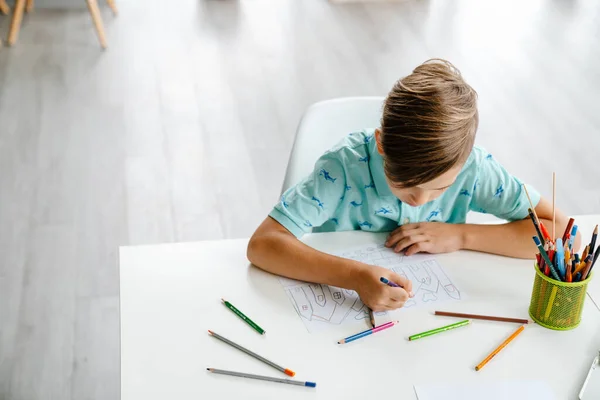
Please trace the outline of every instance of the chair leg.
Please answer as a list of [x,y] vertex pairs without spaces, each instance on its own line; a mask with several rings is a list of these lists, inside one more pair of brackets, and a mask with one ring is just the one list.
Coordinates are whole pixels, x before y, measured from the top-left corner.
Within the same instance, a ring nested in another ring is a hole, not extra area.
[[94,24],[98,37],[101,46],[104,50],[107,46],[106,39],[104,30],[101,16],[97,2],[97,0],[87,0],[88,8]]
[[117,8],[114,0],[106,0],[108,5],[111,9],[112,10],[114,15],[116,15],[118,14],[118,10]]
[[25,11],[28,13],[32,11],[33,9],[34,4],[34,0],[27,0],[26,5]]
[[10,8],[7,4],[5,0],[0,0],[0,12],[5,15],[9,14],[10,10]]
[[16,0],[14,11],[9,30],[9,34],[7,42],[11,46],[15,44],[18,38],[19,33],[22,21],[23,14],[25,6],[25,0]]

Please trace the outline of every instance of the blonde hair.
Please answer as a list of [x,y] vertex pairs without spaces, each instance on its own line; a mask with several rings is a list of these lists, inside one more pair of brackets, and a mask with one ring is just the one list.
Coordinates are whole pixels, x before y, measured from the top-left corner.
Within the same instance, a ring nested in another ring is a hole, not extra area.
[[441,59],[431,59],[418,66],[411,74],[397,81],[385,100],[381,122],[381,141],[386,175],[393,182],[405,187],[411,187],[431,181],[454,167],[466,161],[472,149],[478,125],[477,92],[465,82],[458,69],[448,61]]

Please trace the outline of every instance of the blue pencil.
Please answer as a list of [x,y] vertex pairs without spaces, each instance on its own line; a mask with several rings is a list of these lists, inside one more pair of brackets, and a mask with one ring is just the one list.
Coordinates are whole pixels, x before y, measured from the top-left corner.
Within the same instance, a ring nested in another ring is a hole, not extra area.
[[570,249],[572,249],[573,244],[575,239],[578,228],[578,226],[576,225],[574,225],[571,231],[570,237],[568,243]]
[[338,344],[343,344],[348,343],[361,338],[378,332],[392,327],[399,321],[393,321],[381,325],[374,328],[370,329],[364,331],[348,337],[339,341],[338,340]]
[[566,270],[564,260],[564,250],[562,238],[556,238],[556,257],[555,255],[556,266],[560,275],[562,279],[564,279],[566,274]]

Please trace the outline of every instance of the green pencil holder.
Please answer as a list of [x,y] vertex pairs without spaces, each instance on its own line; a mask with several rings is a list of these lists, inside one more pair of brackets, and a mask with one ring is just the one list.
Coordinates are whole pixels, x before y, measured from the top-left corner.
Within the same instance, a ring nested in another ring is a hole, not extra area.
[[568,330],[576,328],[580,324],[588,284],[593,276],[593,272],[585,281],[568,283],[557,281],[543,274],[536,263],[534,266],[536,272],[529,309],[529,313],[532,319],[538,324],[547,328],[555,330]]

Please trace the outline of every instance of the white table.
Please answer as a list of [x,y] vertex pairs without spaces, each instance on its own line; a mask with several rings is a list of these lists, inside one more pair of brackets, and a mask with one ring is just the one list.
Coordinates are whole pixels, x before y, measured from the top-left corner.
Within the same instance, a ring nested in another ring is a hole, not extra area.
[[[287,298],[276,277],[249,265],[246,258],[247,240],[220,241],[121,248],[120,256],[121,276],[121,400],[237,398],[252,399],[284,398],[293,399],[372,398],[376,396],[391,396],[400,399],[415,398],[413,385],[431,382],[512,379],[539,379],[547,381],[554,391],[557,399],[571,399],[576,397],[593,357],[600,347],[600,311],[587,298],[581,325],[573,331],[557,332],[533,324],[481,371],[475,373],[474,366],[516,329],[516,324],[476,321],[470,326],[413,342],[406,341],[408,335],[457,321],[456,319],[433,316],[430,309],[402,310],[398,327],[341,347],[334,342],[354,332],[340,326],[318,334],[308,334]],[[526,318],[534,273],[532,262],[468,252],[461,252],[437,257],[459,287],[470,296],[466,301],[445,304],[441,309]],[[297,379],[317,382],[316,389],[214,375],[205,370],[211,367],[278,376],[276,371],[207,335],[209,328],[297,372]],[[335,251],[350,246],[381,242],[385,235],[360,232],[308,235],[304,240],[317,249]],[[268,332],[265,336],[258,335],[219,303],[223,296],[244,311]]]

